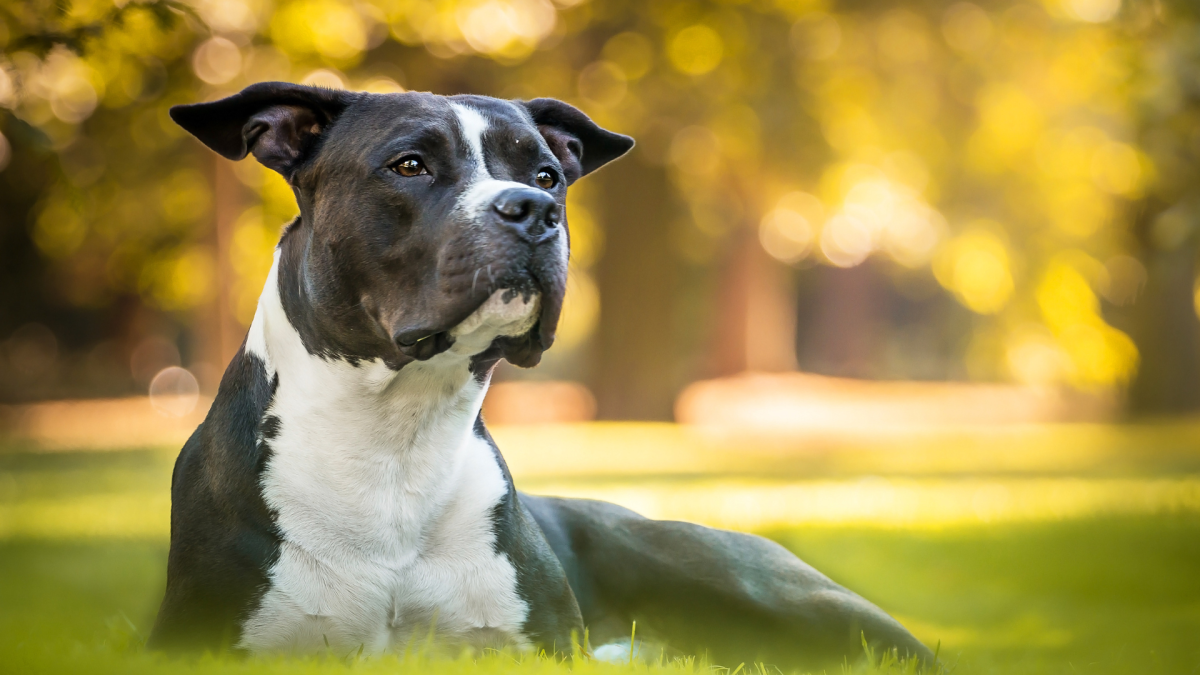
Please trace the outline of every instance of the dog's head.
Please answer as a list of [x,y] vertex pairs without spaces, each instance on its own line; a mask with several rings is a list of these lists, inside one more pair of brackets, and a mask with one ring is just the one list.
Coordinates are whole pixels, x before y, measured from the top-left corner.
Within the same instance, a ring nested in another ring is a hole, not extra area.
[[311,353],[354,360],[380,358],[394,367],[432,357],[458,344],[485,361],[503,357],[520,366],[534,366],[553,341],[565,290],[569,239],[564,201],[569,184],[629,151],[634,140],[602,129],[580,111],[558,100],[509,101],[477,96],[445,97],[426,93],[374,94],[328,90],[284,83],[260,83],[224,100],[171,108],[172,119],[224,157],[238,160],[249,154],[285,177],[296,195],[301,216],[281,241],[280,292],[289,316]]

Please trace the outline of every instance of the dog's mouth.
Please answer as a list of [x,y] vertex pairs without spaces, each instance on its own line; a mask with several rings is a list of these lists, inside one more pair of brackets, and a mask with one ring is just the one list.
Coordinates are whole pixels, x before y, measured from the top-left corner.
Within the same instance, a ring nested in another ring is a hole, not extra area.
[[448,331],[426,332],[423,335],[415,331],[397,338],[396,343],[401,353],[413,359],[421,361],[427,360],[447,350],[453,345],[453,341]]
[[405,334],[397,339],[397,345],[402,352],[417,360],[426,360],[451,349],[469,356],[484,351],[497,339],[518,339],[528,335],[538,322],[541,304],[541,293],[530,289],[522,291],[512,288],[502,288],[491,293],[471,314],[448,330],[433,332]]
[[476,301],[462,308],[446,328],[415,330],[395,336],[395,343],[402,354],[418,361],[424,361],[451,350],[466,356],[476,357],[485,352],[496,352],[497,358],[504,358],[521,367],[530,367],[539,363],[541,353],[553,344],[565,290],[565,275],[548,270],[525,269],[509,274],[473,295]]

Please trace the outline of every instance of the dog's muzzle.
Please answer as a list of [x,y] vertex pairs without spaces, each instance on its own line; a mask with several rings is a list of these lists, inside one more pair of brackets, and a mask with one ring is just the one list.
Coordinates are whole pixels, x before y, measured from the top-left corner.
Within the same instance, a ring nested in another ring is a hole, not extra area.
[[[472,282],[471,303],[462,305],[448,323],[434,328],[410,329],[392,336],[399,350],[409,357],[423,361],[449,350],[470,334],[473,338],[455,350],[471,349],[489,331],[506,358],[517,365],[535,365],[540,359],[540,354],[553,343],[566,285],[566,239],[562,208],[551,195],[541,190],[520,186],[506,188],[497,194],[483,213],[478,227],[496,234],[502,264],[490,263],[478,285]],[[509,317],[517,304],[529,310],[529,316],[515,322]]]

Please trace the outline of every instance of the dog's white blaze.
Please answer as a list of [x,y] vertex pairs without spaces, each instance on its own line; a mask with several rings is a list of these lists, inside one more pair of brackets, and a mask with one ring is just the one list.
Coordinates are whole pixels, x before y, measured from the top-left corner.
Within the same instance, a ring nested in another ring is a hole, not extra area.
[[472,432],[487,387],[468,372],[470,344],[487,343],[500,332],[527,330],[536,315],[537,301],[518,298],[478,313],[460,327],[457,347],[425,362],[412,362],[396,373],[379,362],[352,364],[310,356],[286,316],[273,281],[267,281],[246,348],[272,366],[280,379],[269,413],[281,421],[261,483],[266,504],[275,511],[282,542],[279,559],[269,572],[270,587],[243,627],[241,646],[254,651],[310,652],[323,650],[327,643],[340,656],[360,649],[373,654],[423,639],[434,625],[440,641],[477,646],[528,645],[520,630],[529,609],[516,591],[516,571],[505,555],[495,553],[490,514],[508,488],[490,446]]
[[471,107],[453,102],[451,106],[457,118],[463,135],[471,151],[473,170],[468,180],[468,184],[459,197],[456,209],[475,222],[490,208],[496,196],[508,188],[529,186],[513,181],[504,181],[493,178],[487,168],[483,148],[483,136],[489,126],[487,121],[481,112]]
[[[465,215],[471,222],[480,222],[498,195],[506,189],[517,187],[528,188],[526,184],[514,181],[499,180],[492,177],[487,168],[485,158],[482,139],[489,126],[488,122],[481,112],[469,106],[457,103],[451,103],[466,141],[470,147],[475,167],[468,184],[458,199],[455,209]],[[556,245],[563,262],[563,273],[569,256],[569,247],[565,237],[558,237]]]
[[451,107],[454,111],[466,140],[471,148],[473,159],[477,166],[477,171],[487,172],[482,143],[483,134],[487,131],[489,125],[485,117],[477,110],[471,107],[457,103],[450,103]]

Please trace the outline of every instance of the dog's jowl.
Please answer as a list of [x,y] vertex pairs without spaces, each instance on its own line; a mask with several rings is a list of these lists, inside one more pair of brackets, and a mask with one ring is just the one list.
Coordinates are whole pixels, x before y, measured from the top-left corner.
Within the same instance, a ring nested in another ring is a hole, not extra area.
[[757,659],[788,666],[856,656],[863,640],[930,661],[929,651],[886,614],[765,539],[681,523],[654,521],[605,503],[520,495],[479,414],[492,369],[502,359],[530,368],[552,344],[565,290],[570,239],[565,200],[568,185],[631,150],[633,139],[601,129],[577,109],[556,100],[516,101],[414,93],[378,95],[264,82],[225,100],[173,108],[174,120],[229,160],[253,156],[285,177],[296,195],[301,215],[284,231],[246,341],[227,369],[209,415],[185,445],[175,466],[167,590],[151,640],[162,648],[349,654],[402,650],[434,633],[437,643],[457,648],[506,647],[564,653],[588,630],[593,646],[620,640],[638,620],[638,633],[681,652],[706,652],[718,662]]

